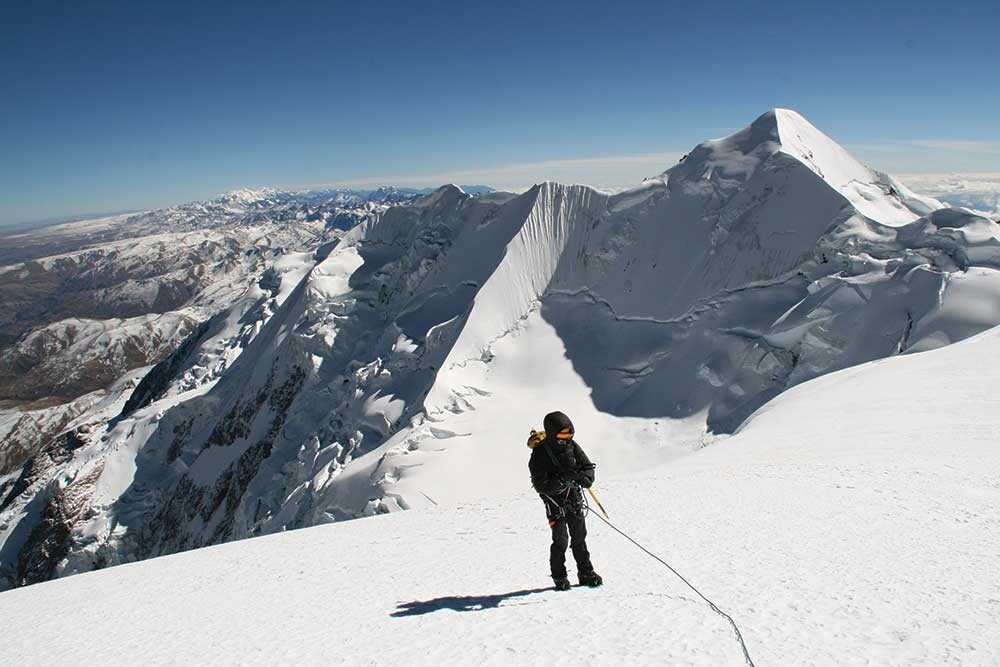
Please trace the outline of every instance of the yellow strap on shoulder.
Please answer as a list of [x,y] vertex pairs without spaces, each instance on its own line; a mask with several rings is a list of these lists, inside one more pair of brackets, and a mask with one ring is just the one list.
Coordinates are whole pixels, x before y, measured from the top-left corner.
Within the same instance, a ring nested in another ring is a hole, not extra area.
[[528,448],[533,449],[540,445],[544,441],[545,437],[545,432],[541,431],[531,430],[527,443]]

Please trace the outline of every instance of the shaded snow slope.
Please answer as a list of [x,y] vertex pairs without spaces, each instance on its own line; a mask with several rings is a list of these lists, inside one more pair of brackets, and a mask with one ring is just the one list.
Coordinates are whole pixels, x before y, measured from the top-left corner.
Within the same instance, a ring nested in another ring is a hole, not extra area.
[[587,187],[543,183],[518,196],[472,197],[453,185],[367,218],[338,240],[276,258],[264,280],[147,375],[131,400],[118,403],[115,419],[80,417],[66,436],[0,488],[0,575],[9,586],[226,541],[395,510],[468,502],[521,489],[525,433],[549,410],[562,409],[593,436],[590,447],[612,472],[626,472],[676,458],[702,446],[711,433],[732,433],[754,411],[786,390],[817,376],[885,357],[941,347],[1000,323],[1000,233],[991,221],[918,198],[861,165],[795,113],[777,109],[730,137],[700,144],[679,164],[634,190],[612,196]]
[[[971,340],[927,353],[874,362],[801,384],[768,404],[737,433],[674,463],[612,478],[599,473],[597,491],[615,523],[676,568],[737,621],[757,665],[993,665],[1000,661],[1000,638],[994,630],[1000,586],[995,572],[1000,531],[995,508],[1000,499],[1000,452],[994,443],[1000,420],[989,390],[1000,382],[1000,330],[994,329]],[[602,588],[552,592],[547,577],[548,527],[522,466],[519,493],[494,499],[313,528],[161,558],[0,594],[6,637],[4,659],[14,664],[175,664],[266,665],[280,662],[388,665],[421,664],[533,665],[554,663],[743,665],[738,645],[728,625],[669,573],[591,516],[589,541],[594,560],[607,584]],[[92,624],[78,622],[81,611],[101,620],[101,641],[94,641]],[[603,471],[617,454],[607,449],[596,462]],[[579,438],[588,451],[595,443],[582,427]]]

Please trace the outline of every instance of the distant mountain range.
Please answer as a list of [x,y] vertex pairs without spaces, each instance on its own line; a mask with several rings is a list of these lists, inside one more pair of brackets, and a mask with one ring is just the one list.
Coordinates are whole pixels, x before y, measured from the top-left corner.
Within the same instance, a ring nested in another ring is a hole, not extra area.
[[[373,189],[339,188],[323,188],[312,190],[291,190],[285,191],[268,188],[255,190],[251,189],[242,189],[231,191],[213,200],[217,202],[229,198],[267,192],[298,199],[304,202],[320,200],[341,194],[376,201],[394,201],[431,193],[435,188],[419,189],[389,186],[381,186]],[[31,230],[55,225],[91,221],[98,219],[117,217],[140,212],[136,210],[122,210],[107,212],[59,216],[36,220],[0,225],[0,238],[15,234],[22,234]],[[469,194],[476,195],[494,192],[493,188],[483,185],[460,185],[462,189]]]
[[[386,186],[368,190],[331,189],[290,192],[267,188],[235,190],[205,202],[195,202],[158,210],[61,223],[0,237],[0,385],[0,474],[17,465],[79,414],[123,382],[128,388],[132,372],[163,359],[198,325],[228,305],[258,279],[268,280],[271,259],[338,238],[343,232],[391,205],[406,205],[430,191]],[[468,186],[479,194],[493,191],[485,186]]]

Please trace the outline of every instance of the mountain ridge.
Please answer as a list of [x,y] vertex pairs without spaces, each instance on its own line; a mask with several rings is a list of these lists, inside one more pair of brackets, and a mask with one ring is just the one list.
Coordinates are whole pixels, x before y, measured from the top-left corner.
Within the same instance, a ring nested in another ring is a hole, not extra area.
[[402,207],[387,207],[312,251],[287,253],[274,260],[270,277],[248,291],[212,332],[163,364],[151,398],[123,414],[124,397],[74,423],[75,445],[45,455],[58,464],[26,465],[18,480],[2,479],[0,562],[10,586],[229,540],[384,512],[461,502],[522,487],[524,472],[514,424],[533,425],[542,410],[564,409],[591,439],[587,449],[617,472],[675,458],[703,446],[709,433],[733,432],[758,408],[788,388],[825,373],[896,354],[939,347],[1000,323],[1000,308],[964,309],[960,304],[996,302],[999,235],[991,222],[959,210],[926,211],[937,203],[896,189],[891,181],[822,143],[830,140],[794,113],[777,109],[729,138],[701,143],[684,161],[631,191],[613,195],[585,186],[542,183],[517,196],[474,197],[447,185]]

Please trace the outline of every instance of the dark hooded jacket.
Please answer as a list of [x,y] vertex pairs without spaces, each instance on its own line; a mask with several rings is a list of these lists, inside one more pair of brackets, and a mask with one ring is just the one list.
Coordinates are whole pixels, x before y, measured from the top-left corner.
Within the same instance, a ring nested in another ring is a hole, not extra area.
[[555,435],[565,428],[573,429],[572,421],[563,413],[555,412],[545,415],[544,424],[546,436],[542,444],[532,450],[529,463],[532,485],[537,492],[545,495],[554,496],[565,490],[567,481],[574,481],[588,489],[595,480],[595,466],[589,459],[579,444],[572,440],[564,444],[557,442]]

